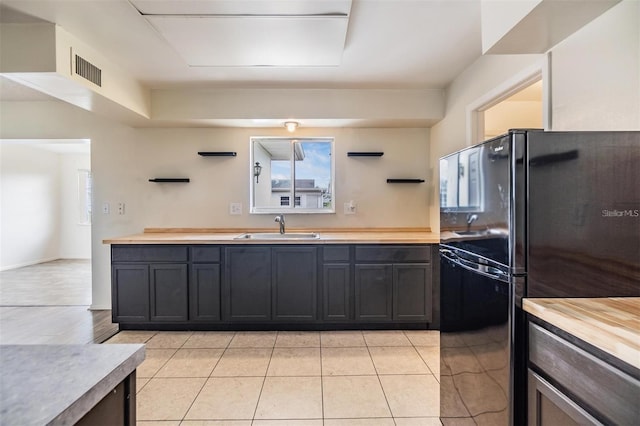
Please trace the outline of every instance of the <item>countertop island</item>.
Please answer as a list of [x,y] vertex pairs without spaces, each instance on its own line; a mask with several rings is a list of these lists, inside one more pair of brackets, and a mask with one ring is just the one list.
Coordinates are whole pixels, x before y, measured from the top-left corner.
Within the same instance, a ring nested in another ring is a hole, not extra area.
[[135,369],[144,359],[144,345],[134,344],[123,344],[95,345],[0,345],[0,423],[8,425],[65,425],[75,424],[81,420],[122,383],[133,377],[131,381],[121,388],[118,398],[126,398],[123,394],[132,386],[132,399],[122,400],[123,412],[126,401],[132,401],[135,414]]
[[[365,244],[373,243],[384,244],[438,244],[440,240],[438,233],[431,232],[428,228],[392,228],[318,229],[287,228],[287,233],[314,232],[321,236],[317,239],[268,241],[269,244]],[[264,244],[266,240],[235,239],[245,233],[270,232],[277,232],[277,228],[243,229],[187,228],[146,228],[143,233],[111,238],[103,240],[103,244]]]
[[565,331],[640,370],[640,298],[634,297],[625,298],[533,298],[524,300],[523,308],[527,312],[560,329]]

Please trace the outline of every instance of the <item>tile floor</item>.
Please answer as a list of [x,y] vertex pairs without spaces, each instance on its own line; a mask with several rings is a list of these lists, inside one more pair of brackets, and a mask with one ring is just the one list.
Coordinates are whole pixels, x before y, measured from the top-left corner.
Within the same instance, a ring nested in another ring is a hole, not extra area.
[[227,426],[334,426],[439,425],[439,333],[435,331],[339,331],[305,332],[178,332],[122,331],[105,343],[146,343],[146,359],[137,371],[137,417],[139,426]]

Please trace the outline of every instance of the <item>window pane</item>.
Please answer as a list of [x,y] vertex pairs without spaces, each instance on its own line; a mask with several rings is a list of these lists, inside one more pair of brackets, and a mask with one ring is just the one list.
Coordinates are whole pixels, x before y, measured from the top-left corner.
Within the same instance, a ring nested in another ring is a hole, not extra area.
[[332,158],[333,140],[325,138],[284,138],[254,137],[251,144],[252,150],[251,169],[253,177],[252,184],[251,213],[288,212],[333,212],[333,162]]
[[331,205],[331,144],[327,142],[317,142],[299,142],[301,155],[296,157],[295,166],[295,193],[296,201],[300,199],[298,206],[305,208],[321,209]]

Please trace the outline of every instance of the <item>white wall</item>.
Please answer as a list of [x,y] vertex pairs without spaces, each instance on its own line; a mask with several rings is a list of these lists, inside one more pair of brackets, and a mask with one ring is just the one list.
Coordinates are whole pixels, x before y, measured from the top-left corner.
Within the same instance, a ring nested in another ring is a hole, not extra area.
[[16,143],[1,143],[0,148],[1,167],[0,172],[2,186],[0,212],[2,219],[0,230],[0,241],[2,249],[0,253],[0,269],[5,270],[61,258],[86,259],[91,258],[91,226],[78,224],[78,169],[90,169],[90,161],[89,154],[56,153],[36,146]]
[[[91,162],[94,187],[92,237],[93,308],[110,308],[110,247],[102,244],[102,239],[142,232],[145,227],[181,227],[234,228],[275,227],[272,215],[249,215],[249,140],[251,136],[291,136],[285,129],[218,128],[135,129],[118,124],[59,101],[46,102],[6,102],[1,105],[0,124],[0,138],[91,138]],[[429,223],[428,210],[428,188],[432,185],[428,171],[429,129],[392,129],[306,128],[297,131],[296,135],[312,137],[335,136],[337,214],[289,215],[286,222],[290,228],[363,227],[427,227]],[[190,177],[189,184],[160,184],[148,182],[149,177]],[[347,157],[346,152],[360,150],[385,151],[382,158],[361,158]],[[386,178],[414,177],[427,179],[428,184],[386,184]],[[237,157],[200,157],[197,151],[237,151]],[[343,204],[351,200],[357,204],[357,215],[343,215]],[[229,202],[243,203],[243,215],[229,216]],[[117,215],[118,202],[126,203],[126,215]],[[104,203],[110,203],[111,212],[108,216],[101,212]]]
[[640,130],[640,3],[636,0],[625,0],[557,46],[552,51],[552,79],[553,101],[552,129],[557,130]]
[[[624,0],[551,50],[551,130],[640,130],[640,3],[635,0]],[[438,158],[467,146],[467,107],[507,81],[536,67],[543,62],[544,55],[487,55],[480,58],[456,78],[447,90],[445,118],[430,129],[431,145],[430,168],[438,175]],[[439,229],[438,188],[436,184],[431,199],[436,201],[430,204],[431,229]]]
[[0,175],[1,179],[0,206],[0,269],[4,270],[56,259],[59,257],[60,237],[60,160],[57,154],[33,147],[8,144],[0,144]]

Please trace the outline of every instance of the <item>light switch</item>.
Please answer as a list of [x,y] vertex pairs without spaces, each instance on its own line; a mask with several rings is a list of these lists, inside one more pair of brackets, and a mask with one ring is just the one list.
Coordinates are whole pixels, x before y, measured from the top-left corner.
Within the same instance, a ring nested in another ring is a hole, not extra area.
[[124,215],[125,213],[125,204],[121,202],[119,203],[118,204],[118,214],[120,215]]
[[350,202],[346,203],[344,203],[344,214],[347,215],[351,215],[356,214],[356,204],[355,204],[352,199]]
[[110,207],[109,203],[104,203],[102,207],[102,213],[105,214],[110,214]]

